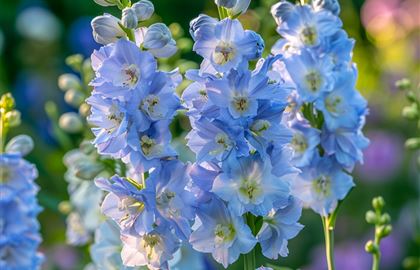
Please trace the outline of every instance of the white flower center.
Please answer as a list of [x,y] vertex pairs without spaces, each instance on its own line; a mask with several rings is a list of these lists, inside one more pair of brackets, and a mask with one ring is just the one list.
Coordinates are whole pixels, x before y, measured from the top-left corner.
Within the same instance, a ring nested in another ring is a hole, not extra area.
[[154,95],[148,95],[145,99],[141,101],[140,108],[143,112],[150,116],[154,118],[161,118],[164,116],[163,115],[155,110],[156,106],[158,106],[160,102],[160,100],[158,96]]
[[138,67],[136,65],[132,64],[130,65],[124,65],[124,66],[121,72],[121,82],[122,86],[127,87],[131,89],[134,88],[139,80],[140,76],[140,71]]
[[224,41],[221,41],[216,47],[214,52],[213,55],[213,60],[216,64],[220,65],[224,65],[230,61],[234,58],[236,54],[236,50],[232,44]]
[[304,78],[307,88],[311,91],[315,93],[315,92],[319,91],[320,88],[322,84],[322,78],[319,72],[317,71],[311,71],[307,73]]
[[330,177],[322,175],[321,176],[313,181],[313,187],[316,193],[317,194],[321,196],[326,197],[330,195],[331,191],[331,181]]
[[317,38],[318,37],[317,32],[315,27],[307,26],[303,28],[300,34],[301,39],[304,44],[309,46],[314,45],[316,44]]
[[215,228],[214,232],[216,245],[217,244],[221,244],[233,241],[234,237],[235,239],[236,231],[234,227],[233,224],[218,224]]
[[264,131],[268,130],[271,126],[270,122],[266,120],[262,120],[260,119],[253,123],[251,127],[251,131],[253,131],[257,136],[261,136]]
[[308,147],[307,141],[305,137],[300,133],[295,133],[292,139],[291,143],[292,147],[296,152],[301,153],[305,152]]

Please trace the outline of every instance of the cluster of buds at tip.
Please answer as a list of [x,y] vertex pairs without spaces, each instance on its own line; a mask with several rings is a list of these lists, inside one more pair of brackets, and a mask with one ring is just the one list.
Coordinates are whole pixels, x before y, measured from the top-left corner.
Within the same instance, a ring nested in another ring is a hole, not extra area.
[[15,110],[15,101],[13,97],[10,93],[6,93],[1,96],[0,101],[0,111],[1,121],[3,122],[3,126],[6,128],[19,126],[21,122],[21,115],[19,111]]
[[385,204],[385,200],[380,196],[372,199],[372,204],[373,210],[367,211],[365,217],[366,221],[370,224],[375,225],[375,240],[369,240],[366,244],[365,248],[366,252],[370,253],[375,254],[380,252],[379,248],[380,242],[382,239],[390,235],[392,231],[391,218],[389,214],[383,211]]

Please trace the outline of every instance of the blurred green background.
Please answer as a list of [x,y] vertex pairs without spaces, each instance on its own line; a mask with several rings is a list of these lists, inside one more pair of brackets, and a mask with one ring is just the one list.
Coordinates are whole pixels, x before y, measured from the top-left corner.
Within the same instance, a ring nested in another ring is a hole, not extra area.
[[[393,219],[394,233],[383,242],[383,269],[403,269],[402,262],[408,256],[420,257],[419,216],[419,202],[420,176],[415,164],[417,154],[404,150],[404,140],[416,134],[415,124],[401,118],[401,111],[406,102],[404,95],[394,87],[394,82],[402,77],[412,78],[414,86],[420,82],[420,6],[419,0],[341,0],[341,17],[350,36],[356,40],[354,59],[359,69],[358,88],[370,103],[370,112],[365,130],[372,143],[366,152],[364,165],[356,168],[355,179],[357,185],[343,205],[338,220],[336,236],[336,251],[337,269],[369,270],[370,256],[364,253],[364,243],[373,236],[373,230],[364,220],[364,213],[371,208],[370,201],[374,196],[382,195],[387,203],[387,208]],[[22,112],[23,124],[9,135],[24,133],[31,135],[35,141],[35,149],[27,158],[37,165],[40,174],[37,181],[40,186],[39,201],[45,209],[40,216],[44,241],[41,249],[48,256],[44,269],[80,269],[89,259],[84,251],[65,246],[65,216],[58,211],[58,203],[68,199],[66,182],[63,177],[65,170],[62,159],[65,152],[77,146],[79,135],[71,137],[71,145],[63,146],[53,138],[53,125],[44,111],[45,102],[52,100],[57,104],[60,113],[74,110],[63,101],[63,92],[57,89],[57,79],[60,74],[71,71],[64,63],[65,56],[79,52],[88,58],[92,50],[99,47],[91,37],[90,19],[105,12],[117,14],[117,9],[100,7],[91,0],[0,0],[0,94],[10,90],[16,99],[18,109]],[[294,268],[324,270],[322,224],[318,216],[306,210],[300,222],[307,227],[289,244],[290,256],[275,263]],[[157,14],[154,19],[163,21],[167,24],[179,23],[188,38],[188,22],[202,12],[216,16],[217,12],[212,0],[153,0]],[[266,41],[266,52],[279,37],[275,31],[275,24],[268,10],[275,0],[252,0],[251,9],[241,18],[246,28],[259,32]],[[198,63],[200,59],[192,53],[184,52],[181,57]]]

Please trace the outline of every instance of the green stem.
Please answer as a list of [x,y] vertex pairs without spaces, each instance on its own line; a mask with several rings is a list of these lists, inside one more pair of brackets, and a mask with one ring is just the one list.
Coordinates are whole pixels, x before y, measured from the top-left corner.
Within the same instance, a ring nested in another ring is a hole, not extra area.
[[[244,270],[255,270],[256,268],[256,263],[255,248],[247,254],[244,255]],[[254,235],[256,234],[255,230],[256,230],[255,222],[256,224],[255,216],[249,213],[247,213],[246,216],[247,223],[251,230]]]
[[[375,233],[374,244],[377,248],[373,254],[373,259],[372,270],[379,270],[380,261],[381,257],[380,244],[380,230],[378,225],[375,225]],[[381,215],[381,214],[380,210],[376,210],[376,214],[379,218]]]
[[327,215],[327,217],[322,217],[324,232],[325,241],[326,255],[328,270],[335,270],[334,255],[334,227],[331,223],[330,219]]
[[4,115],[5,115],[4,109],[0,109],[0,153],[3,153],[4,151],[4,147],[6,139],[6,131]]

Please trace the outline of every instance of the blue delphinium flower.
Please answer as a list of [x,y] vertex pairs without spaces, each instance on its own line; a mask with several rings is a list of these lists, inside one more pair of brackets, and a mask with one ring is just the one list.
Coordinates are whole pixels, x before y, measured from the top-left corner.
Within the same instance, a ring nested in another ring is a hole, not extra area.
[[241,24],[238,20],[227,19],[218,22],[214,27],[205,28],[208,30],[214,30],[207,34],[200,35],[199,32],[193,31],[196,39],[193,50],[210,62],[215,69],[220,72],[224,72],[237,67],[245,61],[259,58],[262,52],[261,48],[263,44],[262,38],[254,32],[246,30],[244,30]]
[[313,159],[318,150],[318,146],[320,142],[320,137],[321,131],[313,128],[306,122],[300,121],[302,122],[297,121],[293,123],[292,127],[295,132],[291,141],[291,146],[294,151],[293,156],[292,162],[298,167],[303,167],[309,165]]
[[139,235],[135,236],[122,234],[121,239],[123,243],[123,247],[121,253],[121,258],[125,266],[146,266],[150,269],[169,269],[168,261],[172,259],[174,253],[180,248],[180,241],[166,226],[157,226],[154,230],[143,235]]
[[122,96],[127,92],[134,89],[139,85],[148,83],[150,79],[152,79],[155,74],[157,67],[156,61],[150,53],[142,52],[134,43],[127,40],[121,39],[116,42],[112,47],[111,51],[108,53],[108,57],[104,60],[96,71],[96,77],[92,83],[95,87],[95,91],[100,92],[105,96],[109,97],[117,94]]
[[354,183],[351,176],[342,170],[342,166],[333,159],[329,157],[317,157],[310,166],[302,169],[302,172],[292,184],[291,189],[293,197],[294,196],[303,202],[305,206],[309,207],[322,216],[326,216],[334,211],[337,205],[338,201],[344,199],[347,194],[354,185]]
[[198,228],[193,231],[190,237],[190,242],[194,249],[200,252],[207,253],[211,253],[214,259],[225,267],[234,262],[239,258],[240,254],[245,254],[251,251],[257,242],[250,229],[244,222],[242,217],[239,217],[231,213],[220,199],[213,197],[210,203],[203,205],[202,206],[197,214],[199,219],[198,224]]
[[190,223],[195,217],[195,195],[189,188],[192,183],[189,175],[190,165],[186,165],[176,159],[162,164],[161,168],[153,171],[147,181],[147,188],[152,190],[156,197],[156,209],[158,214],[174,228],[177,235],[180,239],[187,240],[191,232]]
[[244,136],[244,130],[239,126],[228,126],[223,122],[218,120],[211,122],[205,119],[204,119],[191,123],[195,127],[187,136],[188,143],[187,144],[192,151],[196,153],[196,158],[199,162],[206,161],[224,161],[229,155],[238,156],[247,156],[249,153],[249,148]]
[[302,50],[299,55],[295,55],[284,59],[286,67],[294,83],[296,84],[297,90],[301,100],[305,102],[313,102],[324,93],[331,91],[334,83],[334,78],[332,72],[333,65],[329,58],[320,58],[314,55],[310,52],[306,50]]
[[102,203],[101,209],[103,214],[117,222],[123,233],[135,235],[142,235],[152,231],[155,220],[154,210],[155,208],[154,194],[142,188],[141,184],[134,181],[135,180],[124,179],[114,175],[111,179],[100,178],[95,181],[96,185],[103,190],[109,192]]
[[36,198],[38,187],[34,181],[37,176],[37,171],[34,165],[30,164],[22,158],[20,153],[1,153],[0,156],[0,254],[0,268],[9,270],[18,269],[39,269],[44,257],[37,251],[38,247],[41,242],[41,237],[39,233],[39,224],[36,217],[41,210]]
[[298,201],[291,196],[286,207],[279,209],[276,211],[271,211],[269,215],[265,218],[261,229],[257,236],[257,238],[261,246],[263,255],[271,259],[277,260],[278,256],[287,257],[288,253],[287,243],[289,239],[293,238],[302,230],[303,226],[297,222],[301,215],[302,208]]
[[358,128],[360,115],[365,112],[366,102],[360,94],[355,90],[356,76],[352,70],[342,73],[335,84],[333,91],[327,93],[315,102],[315,106],[322,112],[325,120],[326,127],[330,130],[335,130],[338,128],[345,128],[354,129]]
[[231,158],[223,163],[222,173],[218,175],[214,181],[212,191],[222,199],[228,203],[228,208],[235,214],[240,216],[246,212],[250,212],[257,216],[266,216],[275,205],[286,205],[289,195],[289,188],[288,184],[284,178],[277,177],[272,174],[272,167],[269,159],[263,159],[257,154],[251,156],[239,159]]
[[308,5],[296,5],[286,2],[280,2],[272,7],[272,13],[279,26],[277,29],[278,33],[284,37],[289,42],[291,46],[298,47],[314,47],[319,45],[326,38],[332,35],[340,29],[342,25],[341,20],[336,16],[327,11],[323,10],[316,12]]
[[360,130],[344,129],[343,127],[342,129],[338,129],[332,132],[324,129],[321,137],[321,143],[324,149],[328,155],[333,155],[336,160],[340,164],[349,171],[352,171],[354,167],[357,162],[363,163],[363,154],[362,150],[368,147],[370,141],[364,136]]

